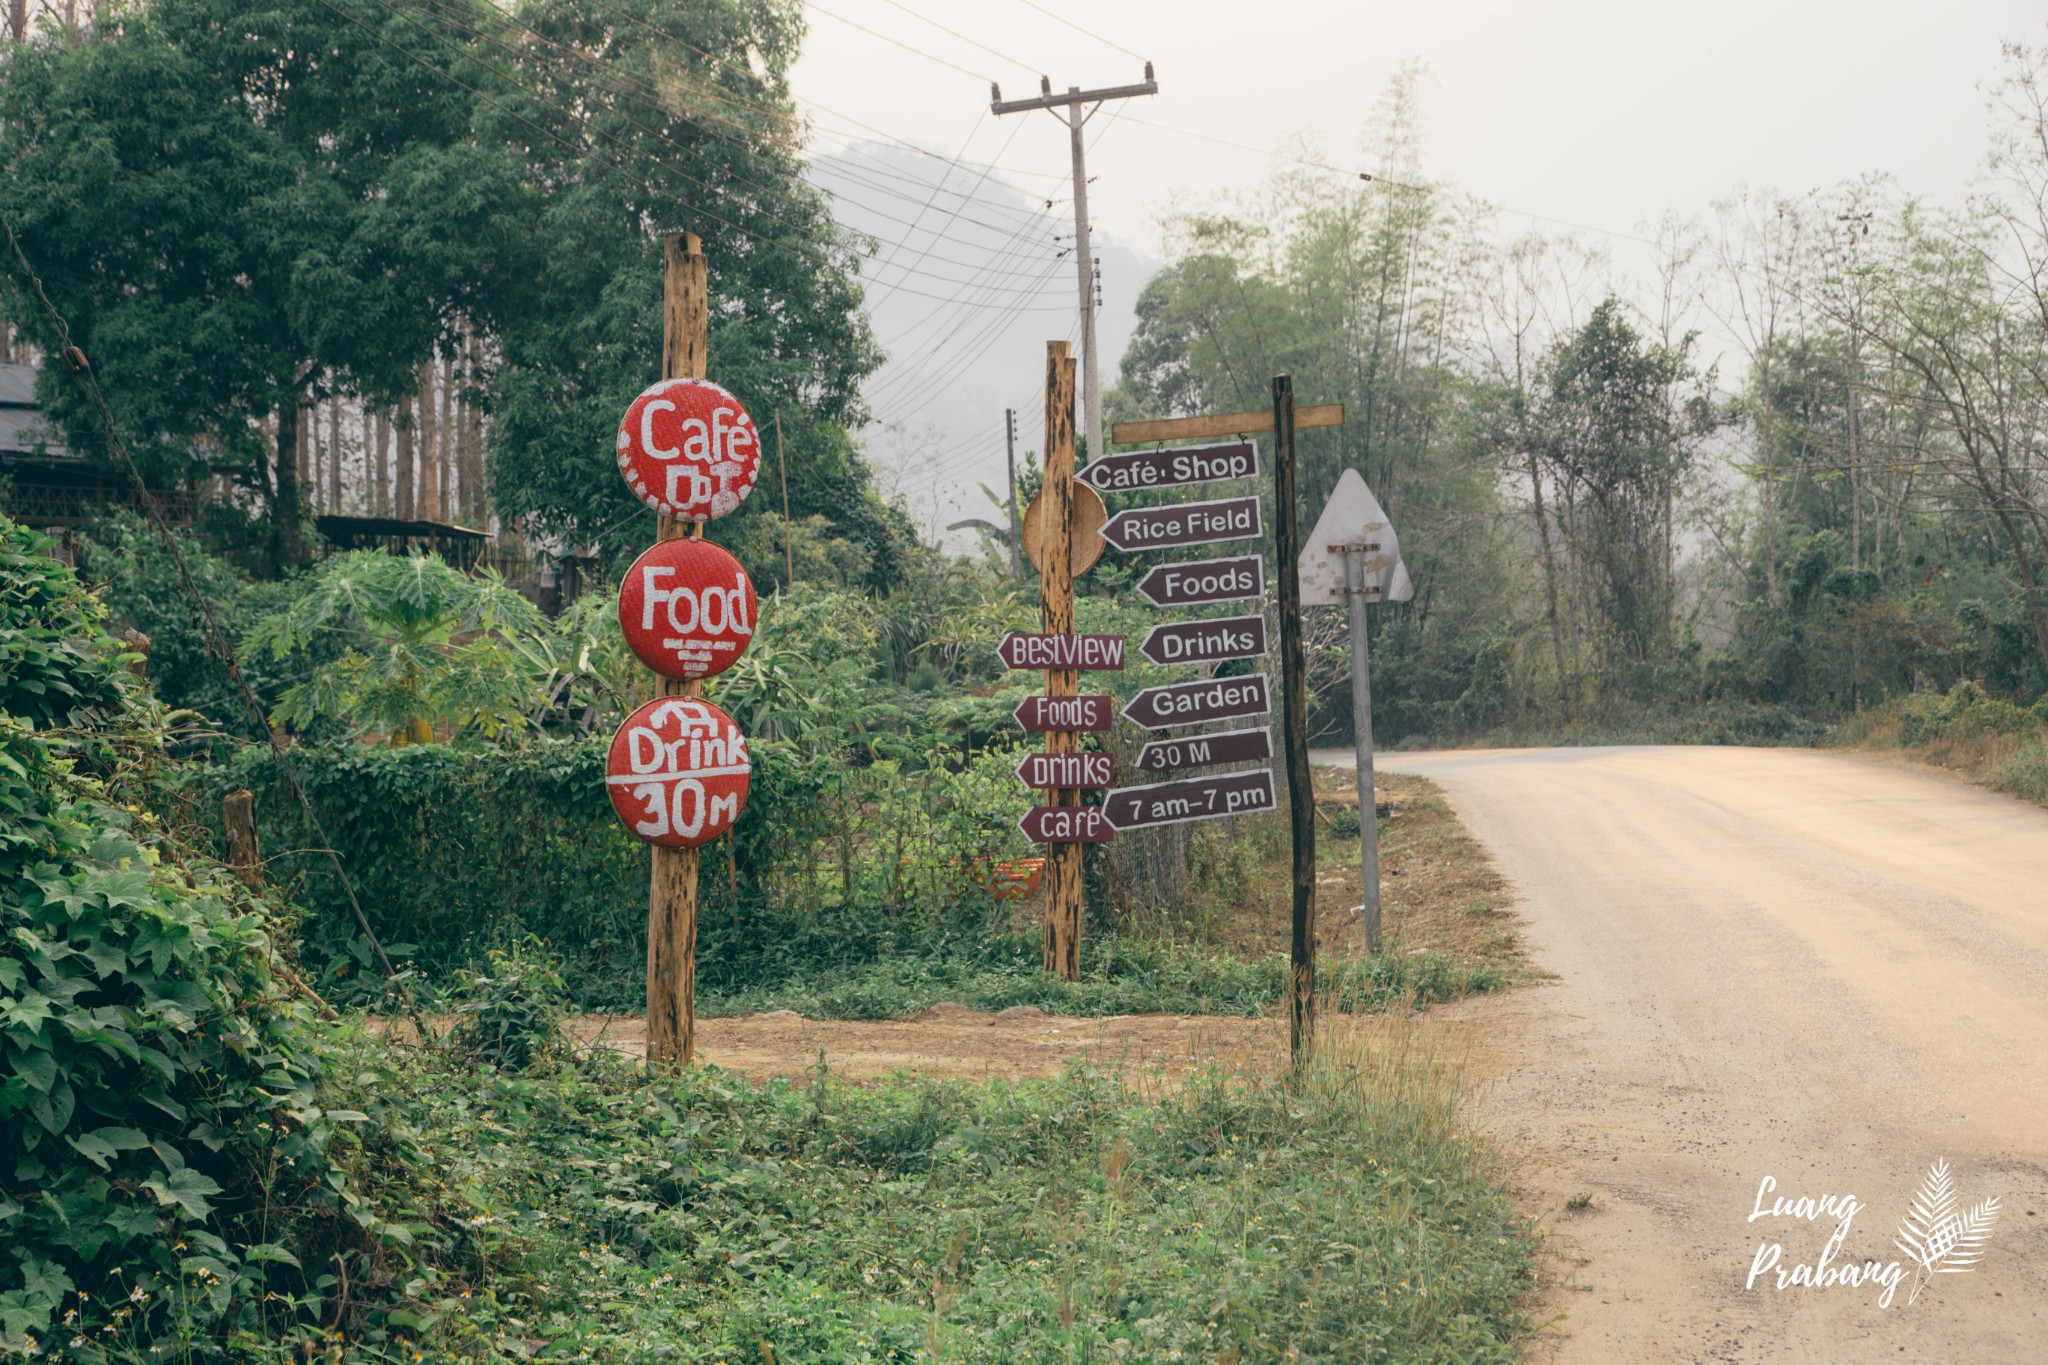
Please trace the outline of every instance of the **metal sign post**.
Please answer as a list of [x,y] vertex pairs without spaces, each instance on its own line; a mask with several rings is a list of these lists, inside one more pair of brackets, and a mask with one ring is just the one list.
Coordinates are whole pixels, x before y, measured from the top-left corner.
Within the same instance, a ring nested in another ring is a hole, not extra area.
[[1303,606],[1346,603],[1352,651],[1352,684],[1360,824],[1362,904],[1369,953],[1381,949],[1381,902],[1374,788],[1375,779],[1369,670],[1369,641],[1365,608],[1368,601],[1408,600],[1414,588],[1401,558],[1398,540],[1382,508],[1356,470],[1344,470],[1300,555],[1299,570]]

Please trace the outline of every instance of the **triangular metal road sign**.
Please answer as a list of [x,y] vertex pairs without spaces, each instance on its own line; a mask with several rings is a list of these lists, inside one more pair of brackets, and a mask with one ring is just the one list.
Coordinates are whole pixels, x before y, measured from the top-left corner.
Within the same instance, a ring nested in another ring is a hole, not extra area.
[[1346,602],[1344,556],[1339,546],[1376,545],[1365,556],[1365,587],[1380,589],[1377,595],[1368,594],[1366,601],[1403,601],[1413,597],[1413,585],[1403,563],[1397,537],[1383,509],[1356,469],[1344,469],[1298,558],[1301,605],[1342,605]]

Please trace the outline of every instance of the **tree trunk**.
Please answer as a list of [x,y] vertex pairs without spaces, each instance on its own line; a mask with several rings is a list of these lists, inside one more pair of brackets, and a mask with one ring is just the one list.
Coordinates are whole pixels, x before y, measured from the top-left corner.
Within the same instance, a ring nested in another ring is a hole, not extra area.
[[439,483],[438,434],[435,362],[430,357],[422,366],[417,408],[418,416],[418,435],[417,458],[419,489],[415,515],[422,520],[441,520],[441,499]]
[[343,511],[341,399],[330,399],[328,411],[328,505],[331,512],[338,514]]
[[1568,679],[1562,629],[1559,610],[1556,567],[1553,557],[1539,469],[1533,450],[1526,457],[1545,582],[1547,620],[1552,641],[1557,677],[1558,696],[1561,705],[1569,707]]
[[395,501],[394,514],[401,520],[412,520],[415,516],[414,428],[409,400],[396,416],[396,462],[394,484]]
[[272,511],[272,559],[279,571],[296,568],[302,559],[302,531],[300,518],[298,468],[300,449],[300,408],[294,399],[279,405],[276,414],[274,445],[275,455],[275,476]]
[[465,514],[469,525],[485,529],[488,503],[484,469],[484,451],[481,409],[476,405],[474,391],[479,382],[482,360],[480,342],[472,331],[467,343],[467,375],[468,389],[463,407],[464,461],[463,481]]

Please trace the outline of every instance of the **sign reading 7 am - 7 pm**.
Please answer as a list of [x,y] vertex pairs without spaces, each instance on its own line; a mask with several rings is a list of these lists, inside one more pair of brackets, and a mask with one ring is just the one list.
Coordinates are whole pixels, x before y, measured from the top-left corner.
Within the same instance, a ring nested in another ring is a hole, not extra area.
[[1105,794],[1102,809],[1109,823],[1118,831],[1270,810],[1275,806],[1272,771],[1263,768],[1250,771],[1206,776],[1113,790]]

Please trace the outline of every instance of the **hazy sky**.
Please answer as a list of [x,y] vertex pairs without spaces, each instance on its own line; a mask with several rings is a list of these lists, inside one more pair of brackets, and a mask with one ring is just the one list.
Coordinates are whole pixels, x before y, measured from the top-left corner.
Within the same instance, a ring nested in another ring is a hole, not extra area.
[[[1044,3],[1043,12],[1024,0],[828,0],[808,6],[811,33],[792,80],[797,98],[816,117],[818,149],[836,150],[877,131],[945,154],[1003,167],[977,193],[992,197],[1003,178],[1019,203],[1066,196],[1067,133],[1050,115],[987,117],[990,78],[1011,98],[1035,94],[1041,72],[1059,89],[1133,83],[1152,59],[1161,95],[1102,111],[1090,133],[1091,214],[1096,230],[1122,249],[1119,265],[1142,276],[1158,246],[1156,220],[1166,208],[1253,186],[1274,166],[1270,152],[1301,132],[1317,135],[1331,164],[1372,170],[1357,148],[1370,107],[1402,62],[1421,61],[1426,174],[1500,206],[1503,232],[1559,227],[1521,213],[1627,234],[1669,209],[1696,214],[1740,183],[1799,192],[1872,170],[1894,173],[1908,188],[1947,199],[1961,195],[1984,153],[1986,84],[1998,74],[2000,40],[2048,40],[2048,11],[2021,1],[1737,0],[1686,6],[1629,0],[1440,0],[1430,5],[1364,5],[1325,0]],[[943,398],[914,415],[937,450],[976,436],[980,407],[952,411]],[[1105,384],[1128,332],[1137,279],[1106,281]],[[1014,312],[1010,342],[1035,346],[1066,333],[1072,315]],[[1007,343],[1004,374],[962,368],[963,393],[1004,387],[1020,353]],[[932,244],[932,234],[873,219],[861,226],[908,242],[904,263]],[[1039,307],[1072,301],[1072,272],[1061,270]],[[1630,244],[1592,234],[1628,268]],[[969,275],[967,267],[925,260],[920,271]],[[916,220],[917,203],[898,202],[888,210]],[[1075,31],[1044,11],[1069,17],[1099,38]],[[1185,132],[1249,145],[1245,152]],[[851,202],[859,188],[833,186]]]

